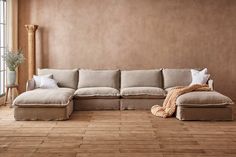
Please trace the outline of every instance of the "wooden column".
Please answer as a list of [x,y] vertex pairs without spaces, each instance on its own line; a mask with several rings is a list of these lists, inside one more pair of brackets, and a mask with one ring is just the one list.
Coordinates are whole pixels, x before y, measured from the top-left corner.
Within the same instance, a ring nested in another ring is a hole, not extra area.
[[39,25],[25,25],[26,28],[28,33],[28,78],[29,80],[32,79],[33,75],[35,74],[36,68],[35,59],[36,61],[35,56],[35,31],[37,30],[38,26]]

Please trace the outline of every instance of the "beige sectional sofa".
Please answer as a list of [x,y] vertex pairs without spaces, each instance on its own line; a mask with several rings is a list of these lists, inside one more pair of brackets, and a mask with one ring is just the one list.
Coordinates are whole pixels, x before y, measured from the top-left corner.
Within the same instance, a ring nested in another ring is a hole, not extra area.
[[[83,69],[77,70],[39,69],[37,74],[41,75],[52,74],[54,79],[57,81],[60,88],[56,89],[35,89],[35,84],[34,80],[28,80],[27,91],[18,96],[13,103],[15,107],[14,111],[15,119],[18,120],[64,120],[69,118],[73,110],[120,110],[149,109],[156,104],[162,104],[168,92],[172,88],[176,86],[188,86],[192,81],[190,69],[163,69],[141,70],[89,70]],[[233,120],[232,107],[233,103],[231,99],[213,90],[213,81],[209,79],[208,83],[212,90],[213,91],[206,91],[186,93],[178,98],[176,103],[177,107],[176,116],[179,120]]]

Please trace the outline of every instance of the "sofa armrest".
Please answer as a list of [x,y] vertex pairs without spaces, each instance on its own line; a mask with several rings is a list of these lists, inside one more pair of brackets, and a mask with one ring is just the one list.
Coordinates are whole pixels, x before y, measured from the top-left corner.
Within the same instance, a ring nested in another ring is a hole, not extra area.
[[213,89],[214,91],[214,83],[212,79],[208,80],[208,85],[212,91]]
[[33,78],[32,80],[28,80],[26,84],[26,91],[29,91],[35,89],[35,82]]

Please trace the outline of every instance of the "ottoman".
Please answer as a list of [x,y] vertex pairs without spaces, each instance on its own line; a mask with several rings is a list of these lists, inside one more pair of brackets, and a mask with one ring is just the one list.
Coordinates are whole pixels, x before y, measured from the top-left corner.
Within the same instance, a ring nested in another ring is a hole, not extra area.
[[15,120],[64,120],[69,119],[70,116],[73,110],[73,103],[72,98],[75,90],[70,88],[57,88],[55,89],[36,89],[25,92],[20,95],[15,99],[13,103],[14,107],[14,116]]
[[219,120],[233,120],[233,116],[232,105],[234,104],[232,100],[226,96],[215,91],[195,91],[193,92],[187,93],[182,95],[178,97],[176,103],[177,107],[176,112],[176,118],[180,120],[210,120],[214,121]]

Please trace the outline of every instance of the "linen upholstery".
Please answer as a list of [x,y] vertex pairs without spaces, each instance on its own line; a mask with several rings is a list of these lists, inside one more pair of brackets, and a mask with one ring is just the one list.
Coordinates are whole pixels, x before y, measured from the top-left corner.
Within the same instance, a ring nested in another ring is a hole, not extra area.
[[177,86],[187,86],[192,82],[192,78],[190,69],[163,69],[164,88],[164,89]]
[[[214,86],[213,81],[212,79],[209,79],[207,83],[209,87],[212,91],[214,90]],[[165,90],[167,93],[171,91],[171,89],[175,88],[173,87],[168,87],[170,88],[166,88]]]
[[175,88],[173,87],[169,87],[171,88],[166,88],[165,90],[167,93],[171,91],[171,90]]
[[130,88],[125,88],[121,89],[121,96],[124,98],[165,98],[165,94],[166,94],[164,90],[160,88],[154,87],[128,87]]
[[110,98],[115,97],[115,98],[119,97],[119,90],[115,89],[116,88],[106,87],[91,87],[87,88],[80,88],[75,91],[74,96],[81,97],[105,97],[109,98],[110,96]]
[[113,99],[101,98],[97,99],[85,98],[79,98],[79,99],[75,97],[74,102],[74,110],[77,111],[98,110],[119,110],[120,108],[120,99]]
[[30,79],[32,80],[27,80],[26,85],[26,91],[29,91],[35,89],[36,87],[34,79]]
[[57,81],[58,82],[58,86],[60,87],[71,88],[75,89],[77,88],[78,78],[78,69],[69,70],[65,69],[38,69],[38,75],[44,75],[51,74],[53,75],[53,79]]
[[214,81],[211,79],[209,79],[207,83],[209,87],[210,88],[212,89],[210,90],[214,90]]
[[20,121],[29,120],[46,120],[44,121],[53,120],[68,120],[73,111],[73,101],[69,101],[71,102],[67,106],[61,107],[23,107],[15,106],[14,111],[14,116],[15,120],[22,120]]
[[78,88],[95,87],[109,87],[119,89],[119,70],[88,70],[82,69],[80,70],[79,71],[79,79]]
[[196,107],[192,108],[181,106],[177,106],[176,114],[176,118],[180,120],[200,120],[217,121],[221,120],[224,121],[229,120],[233,120],[233,113],[232,108],[231,106],[223,107],[215,107],[211,108],[201,107]]
[[182,95],[178,97],[176,101],[176,105],[180,106],[189,107],[224,107],[228,105],[233,104],[232,100],[226,96],[223,95],[215,91],[195,91],[193,92],[187,93]]
[[146,98],[148,99],[131,98],[133,99],[121,99],[120,102],[120,110],[150,110],[153,105],[159,104],[163,104],[164,100],[165,99],[159,99],[161,98],[155,99]]
[[22,106],[29,107],[40,107],[38,106],[47,107],[52,107],[50,106],[58,107],[62,107],[67,105],[72,97],[75,91],[74,89],[68,88],[58,88],[56,89],[36,89],[29,91],[23,93],[17,97],[16,98],[13,103],[14,104],[12,105],[24,107]]
[[[164,69],[166,75],[162,77],[162,70],[146,70],[122,71],[124,80],[121,83],[122,89],[123,99],[119,97],[119,74],[119,70],[81,70],[83,75],[80,80],[81,84],[77,85],[79,76],[77,70],[40,69],[39,70],[39,75],[53,74],[53,78],[58,81],[60,87],[71,87],[65,89],[61,88],[57,89],[35,89],[35,82],[33,79],[27,82],[27,92],[22,94],[15,99],[14,104],[15,105],[14,114],[16,120],[64,120],[68,119],[72,112],[74,106],[74,110],[119,110],[134,109],[138,110],[149,109],[154,105],[163,103],[164,98],[157,96],[158,92],[162,93],[167,93],[168,89],[175,86],[185,86],[190,84],[192,80],[187,77],[191,76],[190,69]],[[232,120],[232,109],[228,98],[225,104],[219,99],[212,95],[206,104],[206,99],[203,94],[203,97],[198,98],[191,96],[179,99],[179,104],[177,103],[176,117],[181,120]],[[77,87],[80,88],[75,92],[79,93],[79,97],[76,93],[72,102],[72,97]],[[213,81],[208,81],[210,87],[213,89]],[[166,87],[164,91],[159,88]],[[194,104],[195,100],[200,103]],[[226,100],[222,96],[221,99]],[[220,104],[212,104],[216,102]],[[155,93],[154,98],[152,93]],[[163,84],[163,78],[165,82]],[[107,96],[111,94],[113,96]]]
[[121,71],[121,88],[134,87],[157,87],[162,88],[163,84],[162,83],[162,73],[160,69],[158,70],[137,70]]

